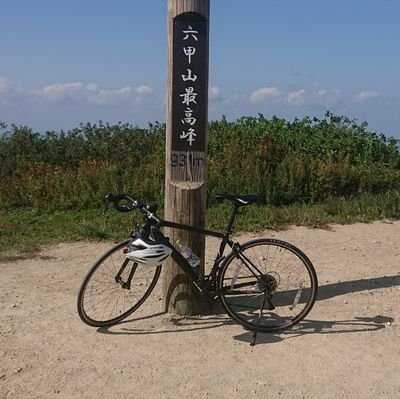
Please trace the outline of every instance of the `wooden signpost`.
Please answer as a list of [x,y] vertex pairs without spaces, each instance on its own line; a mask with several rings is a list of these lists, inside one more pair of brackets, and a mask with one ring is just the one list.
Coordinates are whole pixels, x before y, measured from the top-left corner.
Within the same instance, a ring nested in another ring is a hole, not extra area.
[[[165,195],[165,218],[174,222],[203,227],[205,223],[207,127],[208,107],[208,66],[209,32],[209,0],[168,0],[168,68],[166,134],[166,172]],[[164,297],[166,310],[173,313],[187,315],[201,312],[202,302],[194,290],[191,284],[173,260],[169,260],[164,268]],[[177,230],[169,230],[168,235],[173,244],[178,240],[190,246],[195,254],[201,258],[200,268],[204,270],[205,239],[203,235]]]

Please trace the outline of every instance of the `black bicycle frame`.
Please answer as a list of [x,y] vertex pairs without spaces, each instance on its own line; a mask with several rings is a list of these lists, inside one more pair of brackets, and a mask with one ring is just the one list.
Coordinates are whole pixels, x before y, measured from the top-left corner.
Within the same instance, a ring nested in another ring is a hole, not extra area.
[[158,229],[164,227],[193,232],[222,239],[217,257],[216,258],[213,266],[208,277],[216,275],[219,265],[224,257],[223,254],[227,244],[232,248],[236,244],[229,238],[230,232],[228,231],[224,233],[209,230],[188,225],[173,222],[165,220],[160,220],[155,230],[153,226],[152,234],[155,239],[164,241],[172,250],[171,256],[178,265],[193,282],[196,288],[203,294],[208,291],[206,275],[197,269],[192,267],[189,263],[162,232]]
[[[230,239],[233,223],[239,207],[235,206],[233,210],[225,232],[223,233],[174,222],[161,219],[153,228],[152,233],[155,239],[164,241],[172,250],[171,256],[178,265],[193,282],[197,289],[203,294],[208,292],[208,281],[214,281],[220,265],[223,259],[225,258],[223,254],[227,245],[234,250],[240,248],[239,244]],[[192,267],[189,263],[174,246],[163,234],[159,229],[163,227],[193,232],[222,239],[221,240],[220,247],[212,268],[210,272],[207,276],[197,269]]]

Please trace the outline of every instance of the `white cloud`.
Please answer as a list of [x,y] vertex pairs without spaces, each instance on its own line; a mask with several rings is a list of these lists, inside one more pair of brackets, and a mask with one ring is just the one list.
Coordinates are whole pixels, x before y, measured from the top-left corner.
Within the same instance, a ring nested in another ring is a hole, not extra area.
[[257,90],[253,92],[250,96],[250,102],[255,103],[257,103],[269,98],[276,98],[282,95],[283,93],[276,87],[266,87]]
[[85,86],[81,83],[77,82],[75,83],[57,83],[50,85],[45,86],[41,88],[29,89],[20,89],[21,94],[25,93],[34,98],[41,99],[49,101],[58,101],[66,99],[72,99],[76,100],[80,97],[82,97],[83,87]]
[[364,102],[377,97],[381,95],[377,92],[375,91],[371,91],[365,90],[367,91],[362,91],[358,93],[354,96],[354,101],[359,102]]
[[218,86],[214,86],[209,88],[208,93],[209,99],[218,99],[220,95],[220,88]]
[[[38,88],[26,88],[20,87],[15,89],[13,94],[21,100],[28,99],[35,101],[39,100],[51,103],[54,102],[84,102],[88,104],[101,105],[110,105],[118,103],[124,103],[137,105],[153,94],[153,89],[143,85],[136,88],[129,86],[116,89],[103,89],[97,83],[84,84],[80,82],[72,83],[57,83]],[[0,82],[0,92],[3,85],[5,88],[8,81],[3,78]]]
[[336,97],[342,94],[341,90],[337,89],[320,89],[316,91],[315,94],[318,97]]
[[153,93],[153,89],[147,86],[144,85],[139,87],[136,90],[137,93],[144,95],[152,94]]
[[289,105],[297,106],[301,106],[304,102],[305,100],[305,96],[306,92],[305,89],[301,89],[301,90],[291,92],[287,95],[286,100]]
[[107,90],[98,88],[98,86],[94,84],[91,84],[86,87],[87,91],[86,96],[88,104],[106,105],[110,105],[122,100],[129,100],[133,95],[133,89],[129,86],[124,87],[119,89],[111,90]]
[[340,89],[328,89],[322,88],[314,90],[308,90],[305,88],[287,92],[280,90],[276,87],[267,87],[254,91],[250,97],[250,102],[254,104],[259,103],[267,99],[273,99],[273,103],[277,104],[281,104],[281,106],[297,107],[304,106],[323,106],[330,107],[343,102],[345,97]]
[[11,82],[9,79],[3,76],[0,76],[0,93],[7,91],[11,86],[12,83]]
[[306,97],[307,102],[310,102],[312,105],[326,107],[324,108],[330,109],[331,107],[335,107],[339,104],[343,102],[343,96],[341,90],[335,89],[320,89],[310,93]]

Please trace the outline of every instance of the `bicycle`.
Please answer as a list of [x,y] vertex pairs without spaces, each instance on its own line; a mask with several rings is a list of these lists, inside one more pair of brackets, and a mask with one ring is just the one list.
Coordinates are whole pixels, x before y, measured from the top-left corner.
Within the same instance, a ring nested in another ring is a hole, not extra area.
[[[311,262],[303,252],[291,244],[274,238],[260,238],[240,244],[231,239],[233,224],[239,208],[247,206],[257,201],[257,197],[253,195],[238,196],[226,194],[216,196],[219,201],[228,200],[233,203],[232,212],[225,232],[218,232],[164,220],[157,216],[157,206],[144,205],[127,194],[105,195],[106,210],[110,201],[119,212],[129,212],[137,209],[144,215],[144,223],[139,231],[131,234],[130,238],[116,245],[96,261],[83,280],[78,296],[78,313],[83,322],[93,327],[104,327],[117,324],[138,309],[149,296],[156,284],[160,275],[163,261],[170,255],[192,282],[201,295],[212,302],[219,299],[228,315],[247,329],[254,332],[251,346],[255,344],[258,332],[274,332],[288,329],[303,320],[310,311],[316,301],[318,282],[315,270]],[[198,267],[192,267],[188,261],[159,229],[164,227],[195,232],[221,239],[220,246],[209,275],[201,272]],[[224,255],[227,245],[232,249],[228,254]],[[146,261],[143,254],[149,255]],[[146,264],[149,260],[154,263]]]

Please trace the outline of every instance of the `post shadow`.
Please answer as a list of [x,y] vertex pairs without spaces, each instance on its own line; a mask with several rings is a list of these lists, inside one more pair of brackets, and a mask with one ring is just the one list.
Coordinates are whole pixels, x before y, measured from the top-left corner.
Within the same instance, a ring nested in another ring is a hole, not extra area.
[[317,301],[329,299],[338,296],[356,292],[367,291],[375,289],[395,287],[396,286],[400,286],[400,274],[395,275],[371,278],[367,279],[362,279],[335,283],[319,286],[318,290]]

